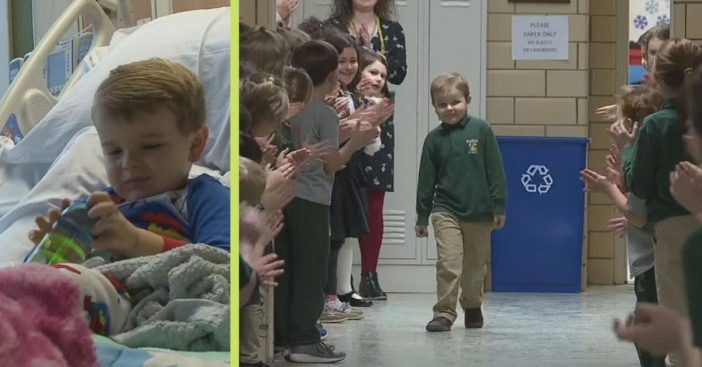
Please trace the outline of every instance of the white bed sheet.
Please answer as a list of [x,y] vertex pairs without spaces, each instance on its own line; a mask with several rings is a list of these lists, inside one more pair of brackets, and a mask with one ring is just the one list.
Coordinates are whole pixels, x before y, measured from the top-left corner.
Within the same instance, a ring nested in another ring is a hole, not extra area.
[[199,164],[223,171],[229,170],[229,136],[230,16],[229,7],[180,13],[157,19],[134,30],[118,33],[114,43],[103,60],[82,78],[36,126],[16,145],[6,139],[0,140],[0,216],[7,214],[39,181],[47,172],[54,161],[78,132],[92,125],[90,111],[93,96],[98,86],[115,66],[154,57],[167,58],[185,65],[195,72],[204,84],[207,107],[207,122],[210,129],[210,137],[203,158]]

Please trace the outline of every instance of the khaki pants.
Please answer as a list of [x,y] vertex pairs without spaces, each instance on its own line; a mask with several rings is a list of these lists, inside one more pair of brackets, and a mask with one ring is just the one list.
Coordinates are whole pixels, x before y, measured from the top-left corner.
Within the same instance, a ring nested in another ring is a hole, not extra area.
[[259,303],[254,305],[247,306],[239,309],[240,320],[239,349],[239,359],[241,363],[246,363],[255,364],[261,361],[260,353],[261,349],[261,325],[264,317],[263,308]]
[[438,212],[432,214],[431,219],[436,239],[438,260],[436,264],[437,294],[438,301],[433,308],[434,317],[444,317],[454,322],[457,316],[456,308],[460,288],[461,293],[460,302],[462,308],[481,308],[484,289],[484,283],[490,251],[492,223],[471,223],[461,221],[453,215],[448,213]]
[[[688,315],[688,308],[687,297],[683,272],[682,251],[687,240],[694,231],[699,228],[699,223],[693,215],[668,218],[656,223],[654,227],[656,242],[654,253],[655,272],[659,303],[675,310],[686,316]],[[681,366],[681,357],[679,353],[669,353],[671,366]]]

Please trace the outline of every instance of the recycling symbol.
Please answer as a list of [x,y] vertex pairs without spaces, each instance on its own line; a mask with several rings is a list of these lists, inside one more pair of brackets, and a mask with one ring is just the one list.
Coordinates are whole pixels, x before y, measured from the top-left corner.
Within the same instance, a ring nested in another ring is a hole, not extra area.
[[543,165],[530,165],[526,172],[522,174],[521,181],[527,192],[533,193],[546,194],[550,189],[553,183],[553,179],[549,173],[549,169]]

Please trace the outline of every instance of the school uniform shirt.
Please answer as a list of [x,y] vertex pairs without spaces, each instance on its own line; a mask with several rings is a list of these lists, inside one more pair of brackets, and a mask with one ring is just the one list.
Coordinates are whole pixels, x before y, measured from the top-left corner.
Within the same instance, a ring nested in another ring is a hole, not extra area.
[[501,156],[495,137],[487,121],[474,116],[466,116],[462,121],[454,125],[443,123],[428,134],[424,142],[420,166],[417,193],[417,225],[427,225],[430,212],[448,212],[467,222],[492,222],[495,215],[504,214],[507,194],[506,179]]
[[118,196],[111,187],[106,190],[127,220],[137,227],[160,235],[164,241],[164,251],[190,243],[210,245],[228,251],[230,250],[230,190],[224,186],[216,179],[205,173],[190,180],[185,189],[167,192],[144,199],[128,202]]
[[645,118],[636,141],[631,151],[631,164],[625,166],[625,179],[632,193],[646,202],[647,214],[647,221],[651,226],[660,221],[671,217],[687,215],[690,213],[675,201],[670,192],[670,174],[679,162],[689,159],[685,151],[682,139],[683,127],[677,112],[677,104],[675,100],[668,100],[663,105],[661,109]]
[[[294,149],[300,149],[306,144],[315,144],[326,140],[330,147],[339,147],[338,136],[339,120],[335,111],[321,99],[314,96],[304,112],[289,122]],[[324,169],[323,163],[318,160],[314,160],[300,168],[296,181],[296,197],[312,202],[328,206],[330,205],[334,178],[334,174],[328,174]]]

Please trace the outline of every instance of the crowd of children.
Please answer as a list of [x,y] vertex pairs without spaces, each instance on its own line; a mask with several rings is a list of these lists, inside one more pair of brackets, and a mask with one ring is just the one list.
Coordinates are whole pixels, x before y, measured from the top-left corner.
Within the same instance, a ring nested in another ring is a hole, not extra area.
[[[351,278],[351,249],[346,241],[372,232],[367,159],[386,146],[381,131],[388,128],[394,104],[386,84],[393,77],[392,66],[382,53],[373,52],[363,32],[339,32],[334,26],[349,20],[340,15],[325,23],[313,18],[303,21],[297,30],[242,29],[241,155],[250,159],[240,163],[242,195],[247,208],[242,213],[242,241],[249,244],[253,279],[275,287],[275,347],[288,361],[326,363],[343,360],[346,355],[321,341],[327,335],[319,321],[331,323],[364,318],[358,307],[372,306],[372,301],[356,295]],[[666,366],[666,355],[673,366],[702,366],[697,349],[702,343],[702,293],[695,259],[702,257],[696,242],[702,235],[702,169],[694,163],[702,160],[702,115],[699,107],[702,96],[702,48],[689,40],[670,39],[668,26],[659,26],[642,35],[643,63],[649,73],[643,85],[624,88],[616,105],[600,108],[597,115],[613,120],[610,130],[612,145],[602,174],[588,168],[580,172],[588,190],[607,194],[624,216],[610,221],[611,228],[628,237],[628,252],[638,306],[628,323],[614,325],[617,336],[634,342],[642,366]],[[437,239],[437,301],[427,332],[449,331],[457,317],[456,303],[465,310],[465,328],[483,327],[482,298],[491,231],[505,225],[506,183],[500,152],[488,122],[468,113],[471,97],[468,83],[457,73],[443,73],[433,81],[429,95],[441,124],[427,135],[422,152],[417,193],[417,237],[427,237],[430,218]],[[260,308],[260,299],[249,289],[241,289],[254,295],[246,307]],[[242,362],[256,364],[261,362],[253,357]],[[377,289],[367,291],[382,299]],[[242,329],[242,347],[245,342],[247,332]]]
[[635,277],[636,310],[626,323],[615,322],[615,332],[618,337],[635,343],[641,366],[666,366],[666,358],[669,366],[702,366],[698,348],[702,345],[702,300],[700,292],[699,249],[700,221],[702,217],[702,172],[700,168],[702,145],[699,126],[702,122],[699,113],[702,83],[702,47],[687,39],[670,39],[668,25],[655,27],[644,34],[639,41],[643,52],[643,64],[649,74],[642,85],[624,89],[616,105],[599,108],[598,116],[614,120],[609,130],[612,140],[612,146],[605,162],[605,172],[599,173],[591,169],[584,170],[581,174],[588,190],[607,194],[624,217],[610,220],[610,228],[627,236],[630,272]]
[[338,258],[346,238],[358,238],[368,232],[365,176],[360,162],[364,155],[372,156],[379,148],[380,125],[386,124],[393,112],[393,103],[385,97],[387,72],[371,61],[372,71],[358,65],[361,58],[383,60],[382,56],[363,48],[350,36],[313,19],[306,21],[320,28],[310,34],[284,28],[273,31],[263,28],[252,29],[242,26],[241,43],[240,155],[249,159],[240,163],[240,185],[251,187],[243,190],[239,201],[248,206],[242,212],[242,236],[249,236],[241,245],[249,250],[241,261],[245,283],[241,294],[247,301],[241,311],[241,365],[260,365],[258,338],[262,315],[261,299],[256,282],[275,286],[275,345],[278,353],[293,362],[335,362],[344,359],[345,355],[320,341],[327,334],[321,323],[363,319],[363,312],[352,306],[367,307],[372,303],[354,292],[351,279],[352,249]]
[[[392,135],[393,96],[388,87],[389,78],[405,78],[392,71],[384,55],[366,47],[368,43],[338,29],[338,17],[325,23],[310,17],[294,30],[282,28],[275,31],[241,25],[240,142],[240,165],[242,248],[246,249],[242,260],[240,354],[242,365],[261,365],[258,327],[263,316],[257,284],[275,286],[274,309],[275,350],[289,362],[328,363],[344,360],[345,354],[322,341],[327,333],[321,324],[363,319],[362,307],[371,307],[373,302],[356,294],[351,276],[353,249],[347,239],[358,239],[372,232],[371,203],[378,203],[382,215],[382,196],[372,189],[383,185],[392,190],[392,180],[380,180],[386,164],[371,159],[383,148],[393,154]],[[481,304],[491,230],[503,226],[506,186],[501,157],[488,122],[467,113],[471,97],[467,83],[459,74],[445,74],[435,80],[430,94],[441,124],[427,139],[420,172],[417,236],[425,236],[428,217],[444,221],[436,233],[442,247],[439,256],[439,301],[427,331],[448,331],[454,319],[459,288],[464,289],[461,301],[466,312],[466,327],[482,327]],[[362,291],[377,300],[387,297],[372,276],[376,263],[361,282]],[[470,196],[459,189],[463,177],[454,175],[459,171],[473,176]],[[454,141],[466,140],[460,151],[453,151]],[[458,195],[464,199],[454,205],[448,199]],[[443,162],[448,159],[453,162],[450,170]],[[379,200],[369,200],[369,195],[379,196]]]

